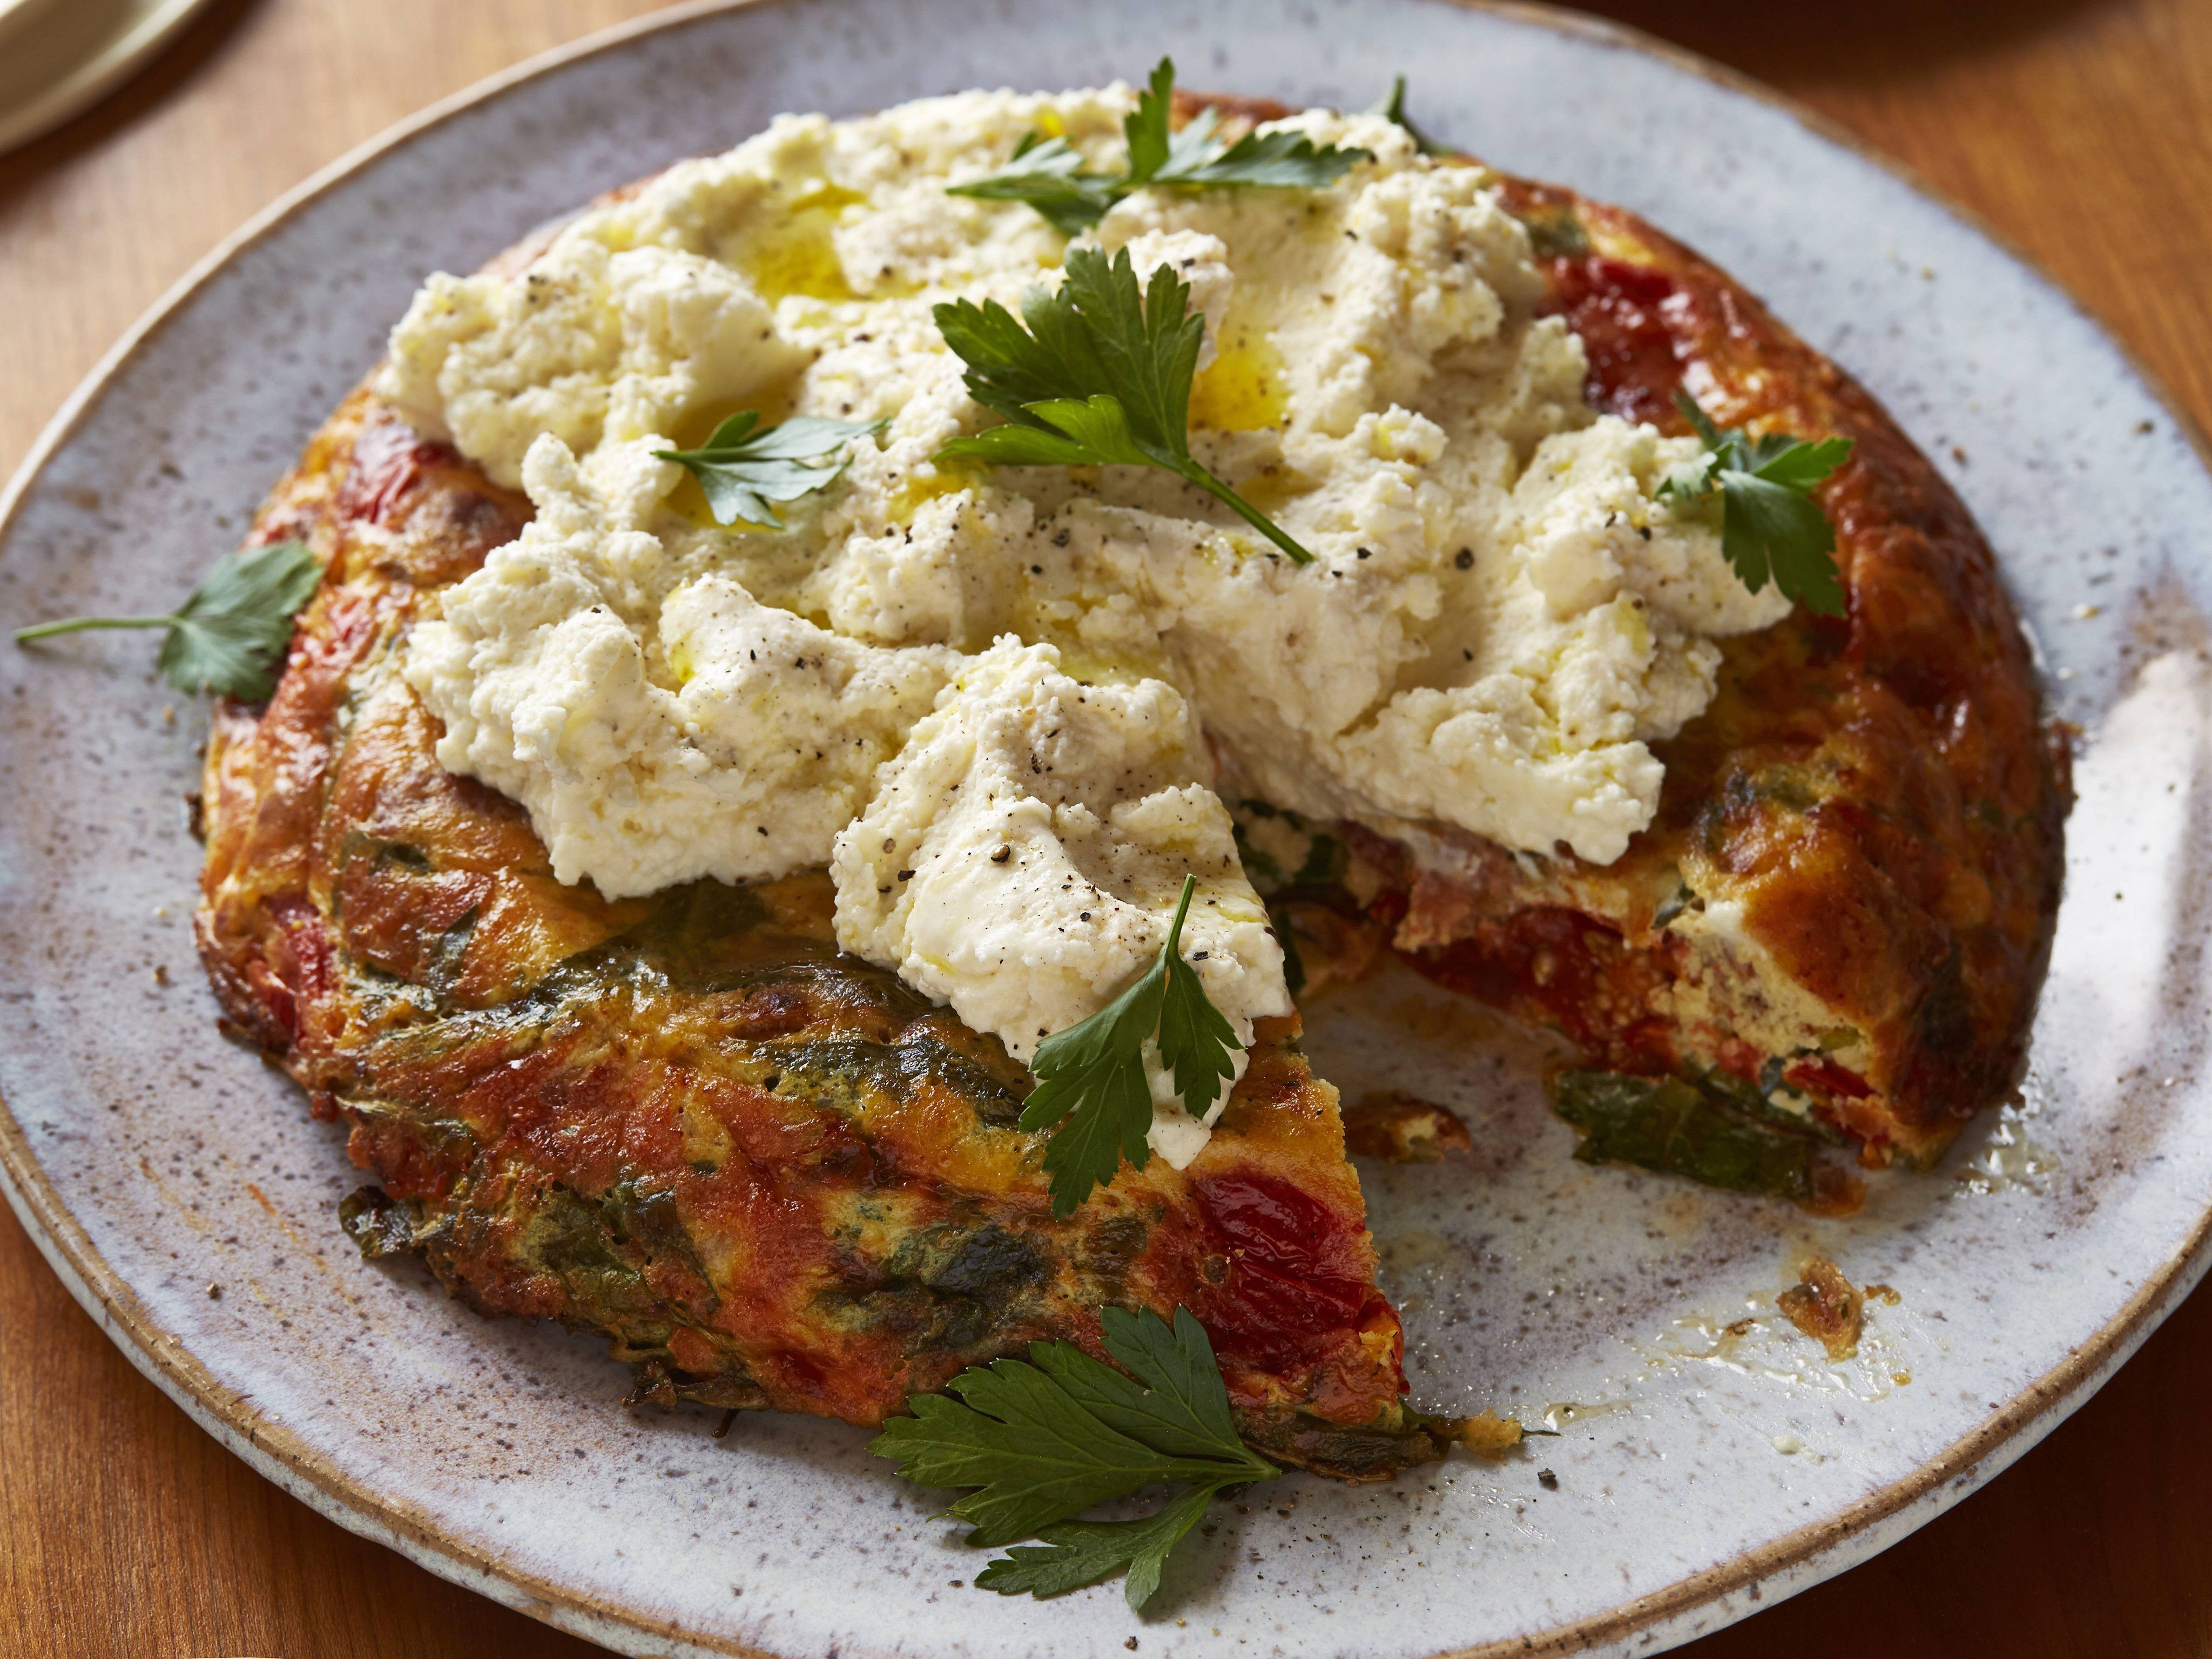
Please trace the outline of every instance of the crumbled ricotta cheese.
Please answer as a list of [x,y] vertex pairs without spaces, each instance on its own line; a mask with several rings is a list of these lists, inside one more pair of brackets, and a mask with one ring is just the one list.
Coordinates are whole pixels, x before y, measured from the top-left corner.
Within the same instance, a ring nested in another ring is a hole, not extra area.
[[[1186,874],[1197,884],[1179,943],[1212,1002],[1249,1045],[1255,1019],[1290,1012],[1281,950],[1237,859],[1229,812],[1208,785],[1200,737],[1185,699],[1163,678],[1081,682],[1063,671],[1058,649],[1008,636],[969,662],[877,778],[873,799],[836,841],[836,928],[842,947],[894,967],[910,985],[949,1003],[970,1026],[999,1033],[1016,1058],[1028,1060],[1038,1041],[1092,1014],[1151,967],[1167,933]],[[1181,1168],[1203,1143],[1155,1052],[1147,1058],[1157,1102],[1153,1147]]]
[[827,861],[833,836],[862,808],[876,768],[894,752],[957,665],[952,653],[933,647],[894,652],[863,645],[759,602],[729,577],[709,573],[656,594],[666,556],[653,536],[634,525],[639,501],[592,485],[560,439],[546,434],[531,447],[522,477],[538,514],[517,542],[495,550],[480,573],[446,593],[441,617],[418,625],[409,644],[408,681],[446,722],[439,761],[510,793],[529,809],[562,883],[592,878],[608,896],[634,896],[704,875],[736,882]]
[[539,434],[557,435],[574,451],[587,451],[605,437],[618,440],[666,431],[680,412],[719,400],[739,400],[802,365],[805,354],[776,336],[769,309],[756,291],[730,268],[695,254],[649,246],[612,253],[599,240],[567,237],[519,277],[434,276],[393,334],[391,356],[379,388],[433,433],[448,436],[499,483],[519,484],[525,454]]
[[[1776,621],[1787,601],[1745,591],[1721,556],[1712,510],[1656,501],[1657,479],[1694,447],[1589,409],[1582,344],[1562,320],[1534,314],[1544,289],[1526,236],[1481,169],[1426,157],[1389,120],[1314,111],[1272,125],[1373,154],[1327,191],[1139,191],[1105,216],[1097,241],[1188,281],[1207,336],[1192,407],[1193,452],[1317,555],[1296,567],[1206,495],[1156,470],[940,469],[941,446],[987,424],[930,313],[951,298],[1005,302],[1057,279],[1066,242],[1028,206],[948,197],[945,185],[995,171],[1032,128],[1063,135],[1098,167],[1115,164],[1131,91],[1123,86],[1052,97],[964,93],[845,122],[788,117],[725,155],[687,162],[573,222],[521,273],[431,280],[395,332],[381,390],[538,504],[538,522],[453,591],[409,643],[409,679],[448,727],[440,758],[521,799],[562,875],[625,894],[703,874],[737,880],[835,858],[841,936],[1023,1054],[1120,991],[1155,952],[1182,869],[1197,870],[1207,900],[1189,926],[1212,996],[1240,1023],[1287,1007],[1278,953],[1237,863],[1212,777],[1314,817],[1454,826],[1516,848],[1612,860],[1656,811],[1663,769],[1650,750],[1711,701],[1721,637]],[[733,407],[889,422],[776,532],[717,529],[679,471],[651,452],[696,441]],[[1163,1153],[1192,1139],[1163,1110]]]

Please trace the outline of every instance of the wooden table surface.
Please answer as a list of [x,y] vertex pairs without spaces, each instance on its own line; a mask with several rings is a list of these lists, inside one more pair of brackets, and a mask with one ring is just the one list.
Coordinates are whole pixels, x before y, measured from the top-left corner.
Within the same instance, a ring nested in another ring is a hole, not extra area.
[[[2203,425],[2212,414],[2212,0],[1829,0],[1823,5],[1634,0],[1596,8],[1752,73],[1813,106],[1986,218],[2099,312]],[[134,1370],[64,1291],[12,1217],[0,1207],[0,1653],[46,1656],[280,1655],[290,1658],[582,1654],[596,1650],[454,1587],[319,1517],[223,1452]],[[0,162],[0,476],[14,469],[52,410],[134,317],[208,247],[307,173],[425,104],[541,50],[654,8],[639,0],[220,0],[169,54],[103,107]],[[2212,1656],[2212,1288],[2182,1308],[2099,1397],[1987,1489],[1873,1562],[1687,1650],[1709,1659],[1775,1649],[1809,1659],[1879,1650],[1886,1659],[1990,1653],[2009,1656]]]

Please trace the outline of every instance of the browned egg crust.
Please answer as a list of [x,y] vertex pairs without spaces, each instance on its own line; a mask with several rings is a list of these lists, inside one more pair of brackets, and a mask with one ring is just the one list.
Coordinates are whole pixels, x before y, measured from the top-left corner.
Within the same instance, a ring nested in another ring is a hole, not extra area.
[[622,903],[553,880],[547,854],[515,804],[436,763],[438,726],[398,674],[398,647],[424,594],[462,577],[521,529],[529,508],[362,392],[335,414],[261,512],[253,539],[303,538],[327,565],[270,705],[221,711],[207,760],[202,954],[228,1018],[302,1083],[316,1114],[350,1123],[350,1154],[379,1183],[347,1206],[347,1224],[369,1251],[417,1250],[450,1290],[487,1314],[548,1317],[608,1334],[647,1398],[811,1412],[872,1425],[969,1366],[1061,1337],[1099,1354],[1102,1306],[1188,1307],[1209,1330],[1244,1435],[1272,1455],[1355,1480],[1442,1455],[1448,1430],[1404,1407],[1400,1322],[1377,1289],[1358,1178],[1346,1158],[1334,1090],[1310,1076],[1291,1018],[1267,1023],[1212,1141],[1188,1169],[1125,1170],[1066,1223],[1052,1220],[1041,1161],[1046,1136],[1014,1127],[1031,1079],[998,1044],[834,944],[824,872],[742,888],[707,881]]

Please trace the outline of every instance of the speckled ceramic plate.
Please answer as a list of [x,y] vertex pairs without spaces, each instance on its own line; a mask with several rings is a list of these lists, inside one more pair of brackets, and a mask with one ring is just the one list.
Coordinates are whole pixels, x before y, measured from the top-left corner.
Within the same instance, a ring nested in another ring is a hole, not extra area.
[[[1625,203],[1715,256],[1873,388],[1958,484],[1999,549],[2063,714],[2082,726],[2067,896],[2021,1103],[1978,1122],[1937,1173],[1885,1180],[1849,1222],[1569,1161],[1571,1135],[1542,1110],[1528,1041],[1409,981],[1382,981],[1314,1013],[1315,1060],[1348,1091],[1399,1085],[1461,1107],[1483,1152],[1472,1165],[1364,1171],[1388,1283],[1406,1313],[1415,1397],[1437,1410],[1492,1406],[1561,1431],[1529,1455],[1355,1491],[1296,1477],[1195,1542],[1141,1621],[1111,1584],[1046,1605],[958,1588],[980,1565],[847,1426],[763,1415],[714,1440],[712,1413],[625,1415],[623,1374],[587,1340],[469,1315],[411,1265],[364,1266],[332,1217],[356,1175],[286,1081],[218,1036],[187,931],[198,855],[185,823],[204,711],[169,705],[143,637],[94,635],[0,663],[0,1152],[10,1199],[72,1290],[143,1370],[251,1464],[338,1520],[488,1594],[627,1651],[975,1656],[1260,1653],[1401,1656],[1566,1647],[1650,1650],[1723,1623],[1867,1557],[1974,1489],[2085,1399],[2203,1271],[2212,1184],[2204,927],[2212,869],[2212,672],[2206,662],[2212,483],[2179,421],[2079,307],[1978,230],[1794,112],[1692,62],[1560,14],[1469,9],[1431,1],[777,0],[675,14],[521,70],[385,138],[271,210],[160,307],[61,415],[0,511],[0,621],[145,607],[183,592],[368,362],[424,271],[469,268],[538,222],[679,155],[724,148],[785,108],[848,112],[979,82],[1054,88],[1139,72],[1170,49],[1190,83],[1361,106],[1407,70],[1421,118],[1501,165]],[[1834,1364],[1777,1319],[1771,1300],[1811,1250],[1898,1294],[1875,1305],[1858,1358]]]

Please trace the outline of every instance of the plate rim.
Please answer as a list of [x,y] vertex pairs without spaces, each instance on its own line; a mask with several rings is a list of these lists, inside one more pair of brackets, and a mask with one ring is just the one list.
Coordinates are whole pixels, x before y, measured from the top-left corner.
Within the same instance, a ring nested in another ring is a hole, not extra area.
[[[624,1652],[665,1640],[740,1659],[785,1659],[773,1651],[683,1626],[507,1564],[441,1529],[406,1498],[379,1497],[214,1377],[179,1339],[162,1331],[126,1279],[108,1266],[45,1175],[12,1109],[0,1095],[0,1193],[66,1289],[140,1373],[249,1467],[348,1530],[392,1548],[425,1570],[537,1619]],[[1933,1458],[1835,1514],[1574,1623],[1474,1648],[1439,1650],[1436,1659],[1503,1659],[1503,1655],[1587,1650],[1637,1635],[1658,1635],[1670,1646],[1705,1632],[1695,1616],[1737,1593],[1771,1586],[1752,1607],[1771,1605],[1860,1564],[1919,1528],[2033,1449],[2108,1380],[2212,1268],[2212,1204],[2205,1206],[2188,1235],[2108,1322]],[[545,51],[451,94],[354,146],[255,213],[170,284],[94,364],[44,427],[0,492],[0,550],[4,549],[31,486],[85,422],[119,372],[231,261],[380,156],[518,87],[646,37],[718,14],[822,0],[685,0]],[[1631,26],[1534,0],[1439,0],[1443,3],[1646,56],[1768,106],[1890,175],[1992,244],[2089,324],[2163,409],[2205,471],[2212,473],[2212,439],[2124,337],[2001,228],[1829,118],[1746,74]],[[1726,1610],[1717,1629],[1753,1609]]]

